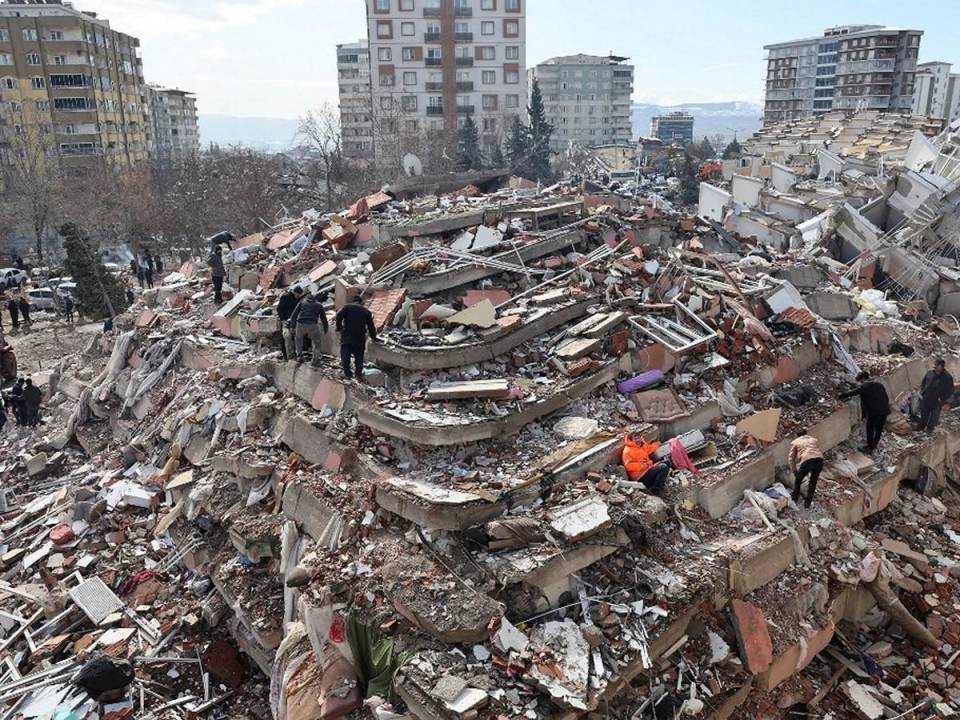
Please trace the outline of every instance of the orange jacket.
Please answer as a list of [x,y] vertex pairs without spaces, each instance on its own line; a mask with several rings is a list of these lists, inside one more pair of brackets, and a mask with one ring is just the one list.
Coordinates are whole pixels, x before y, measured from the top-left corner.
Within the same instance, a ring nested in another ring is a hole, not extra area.
[[640,445],[628,434],[622,452],[622,462],[627,471],[629,478],[634,481],[638,480],[654,465],[653,454],[660,446],[660,441],[649,442],[644,438],[640,437]]

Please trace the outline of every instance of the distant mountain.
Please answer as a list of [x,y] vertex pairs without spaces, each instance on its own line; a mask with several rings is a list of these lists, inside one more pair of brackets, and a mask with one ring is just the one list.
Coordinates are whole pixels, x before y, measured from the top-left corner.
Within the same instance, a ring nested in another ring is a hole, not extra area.
[[219,115],[206,115],[202,114],[198,116],[201,142],[205,148],[212,142],[225,147],[239,145],[246,147],[274,152],[285,151],[291,147],[297,132],[298,121],[284,118],[246,117]]
[[735,131],[738,138],[742,139],[759,130],[762,124],[763,106],[747,102],[733,101],[732,102],[694,103],[671,106],[663,106],[651,104],[633,104],[632,109],[632,121],[634,136],[650,136],[650,119],[655,116],[672,112],[684,111],[694,115],[694,134],[696,138],[720,134],[731,140]]

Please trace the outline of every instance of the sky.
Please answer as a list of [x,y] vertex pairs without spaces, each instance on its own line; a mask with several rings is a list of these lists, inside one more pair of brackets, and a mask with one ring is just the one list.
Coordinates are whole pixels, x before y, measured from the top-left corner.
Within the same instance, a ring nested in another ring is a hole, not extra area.
[[[857,22],[924,29],[920,61],[942,60],[960,65],[960,43],[955,42],[960,24],[960,3],[955,0],[710,0],[527,0],[527,66],[557,55],[578,53],[626,55],[636,65],[634,101],[664,105],[737,100],[760,103],[765,70],[763,44],[822,34],[824,27]],[[95,11],[116,29],[140,37],[146,80],[197,92],[199,113],[254,117],[296,118],[328,101],[337,104],[335,46],[365,37],[364,0],[72,0],[78,9]]]

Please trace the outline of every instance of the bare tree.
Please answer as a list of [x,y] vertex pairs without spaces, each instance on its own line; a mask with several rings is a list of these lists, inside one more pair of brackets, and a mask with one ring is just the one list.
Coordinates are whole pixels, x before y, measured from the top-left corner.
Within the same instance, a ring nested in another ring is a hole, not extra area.
[[325,194],[326,208],[332,211],[334,207],[334,188],[340,174],[343,161],[339,118],[336,110],[326,101],[320,108],[308,111],[306,115],[300,119],[298,132],[302,143],[301,149],[318,161],[322,171]]

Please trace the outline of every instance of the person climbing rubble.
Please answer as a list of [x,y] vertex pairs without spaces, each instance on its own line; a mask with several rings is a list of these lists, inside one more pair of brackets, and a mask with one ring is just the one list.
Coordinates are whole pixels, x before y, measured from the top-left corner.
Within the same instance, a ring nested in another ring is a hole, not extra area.
[[658,494],[665,488],[670,470],[670,464],[666,461],[654,462],[653,455],[660,446],[659,441],[649,442],[641,436],[639,445],[631,436],[627,436],[621,456],[623,464],[631,481],[642,482],[651,493]]
[[298,304],[303,299],[304,291],[302,287],[293,287],[282,294],[279,299],[276,308],[281,334],[281,348],[285,360],[296,359],[294,347],[294,334],[289,326],[289,322]]
[[802,481],[809,476],[808,487],[805,502],[805,507],[810,508],[814,497],[818,480],[824,464],[823,456],[818,440],[804,429],[799,431],[791,446],[789,456],[789,467],[795,478],[792,500],[796,503],[800,498]]
[[215,245],[208,258],[208,265],[211,269],[211,275],[214,291],[214,300],[215,304],[219,305],[223,303],[222,294],[222,290],[224,279],[226,274],[222,256],[222,247],[219,245]]
[[326,292],[307,296],[298,303],[290,318],[289,323],[295,327],[295,358],[300,361],[304,348],[304,339],[309,337],[312,348],[311,363],[313,367],[319,367],[322,337],[319,327],[322,323],[323,334],[329,332],[329,325],[323,307],[323,303],[327,296]]
[[862,414],[865,420],[866,445],[862,449],[868,453],[872,453],[878,446],[883,433],[886,422],[891,410],[890,402],[886,389],[880,382],[870,379],[870,372],[861,370],[856,379],[859,384],[854,390],[842,393],[837,397],[842,400],[860,396]]
[[919,422],[915,429],[932,433],[939,423],[942,406],[950,399],[954,391],[954,382],[952,376],[945,370],[945,361],[941,358],[936,358],[932,369],[926,373],[921,383],[920,392]]
[[358,294],[353,301],[343,307],[336,315],[336,326],[341,338],[340,352],[342,369],[346,378],[350,379],[355,376],[351,371],[351,358],[353,359],[355,370],[355,375],[358,381],[364,382],[363,369],[367,334],[374,343],[378,337],[371,312],[363,306],[363,298]]

